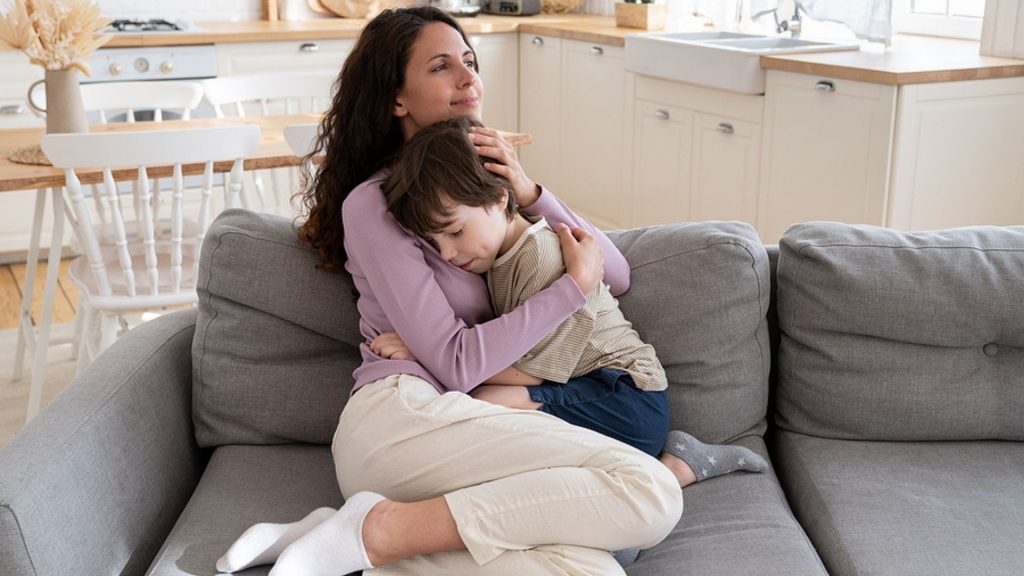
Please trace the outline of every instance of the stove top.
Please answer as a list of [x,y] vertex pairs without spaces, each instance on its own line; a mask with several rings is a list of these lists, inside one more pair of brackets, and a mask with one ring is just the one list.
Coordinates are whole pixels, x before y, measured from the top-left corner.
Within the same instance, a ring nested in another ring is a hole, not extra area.
[[143,20],[137,19],[121,19],[113,20],[108,26],[106,32],[111,33],[119,33],[184,32],[198,29],[193,25],[184,21],[170,21],[165,19],[155,18]]

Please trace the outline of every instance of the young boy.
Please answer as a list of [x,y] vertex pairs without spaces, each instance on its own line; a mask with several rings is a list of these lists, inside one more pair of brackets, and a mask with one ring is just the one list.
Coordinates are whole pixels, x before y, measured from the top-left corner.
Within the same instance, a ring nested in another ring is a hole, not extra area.
[[[602,283],[589,293],[585,305],[511,366],[472,391],[474,397],[513,408],[541,410],[624,442],[660,459],[675,473],[682,486],[736,470],[762,471],[768,466],[760,456],[743,447],[706,445],[681,431],[668,432],[667,378],[652,346],[643,342],[622,313],[607,286]],[[506,314],[565,273],[559,239],[542,218],[532,221],[518,211],[507,181],[484,168],[468,134],[478,123],[468,118],[457,118],[423,129],[406,143],[383,187],[390,211],[401,225],[431,242],[445,260],[468,271],[485,275],[495,315]]]

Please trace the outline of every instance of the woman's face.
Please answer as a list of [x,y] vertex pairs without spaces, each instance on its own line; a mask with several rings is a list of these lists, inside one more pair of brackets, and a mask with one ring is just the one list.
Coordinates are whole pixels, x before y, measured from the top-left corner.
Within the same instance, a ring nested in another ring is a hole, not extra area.
[[436,122],[460,116],[469,116],[480,121],[482,112],[483,87],[474,69],[475,55],[455,29],[443,23],[433,22],[426,25],[413,45],[406,69],[405,84],[398,90],[393,114],[398,117],[406,140],[421,129]]

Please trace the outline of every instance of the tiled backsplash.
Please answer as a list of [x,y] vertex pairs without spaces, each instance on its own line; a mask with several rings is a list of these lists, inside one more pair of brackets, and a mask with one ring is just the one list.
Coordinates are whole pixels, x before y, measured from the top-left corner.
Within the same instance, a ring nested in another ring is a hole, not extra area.
[[178,0],[171,2],[156,0],[98,0],[97,3],[104,15],[109,18],[134,18],[143,19],[157,17],[173,20],[201,21],[234,20],[257,20],[262,18],[262,2],[258,0]]

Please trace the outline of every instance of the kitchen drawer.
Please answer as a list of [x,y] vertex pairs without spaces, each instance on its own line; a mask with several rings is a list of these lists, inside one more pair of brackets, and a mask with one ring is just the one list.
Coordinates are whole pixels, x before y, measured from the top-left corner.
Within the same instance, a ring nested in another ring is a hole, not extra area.
[[286,41],[217,44],[218,64],[218,76],[266,73],[297,72],[304,71],[338,73],[355,43],[354,39]]

